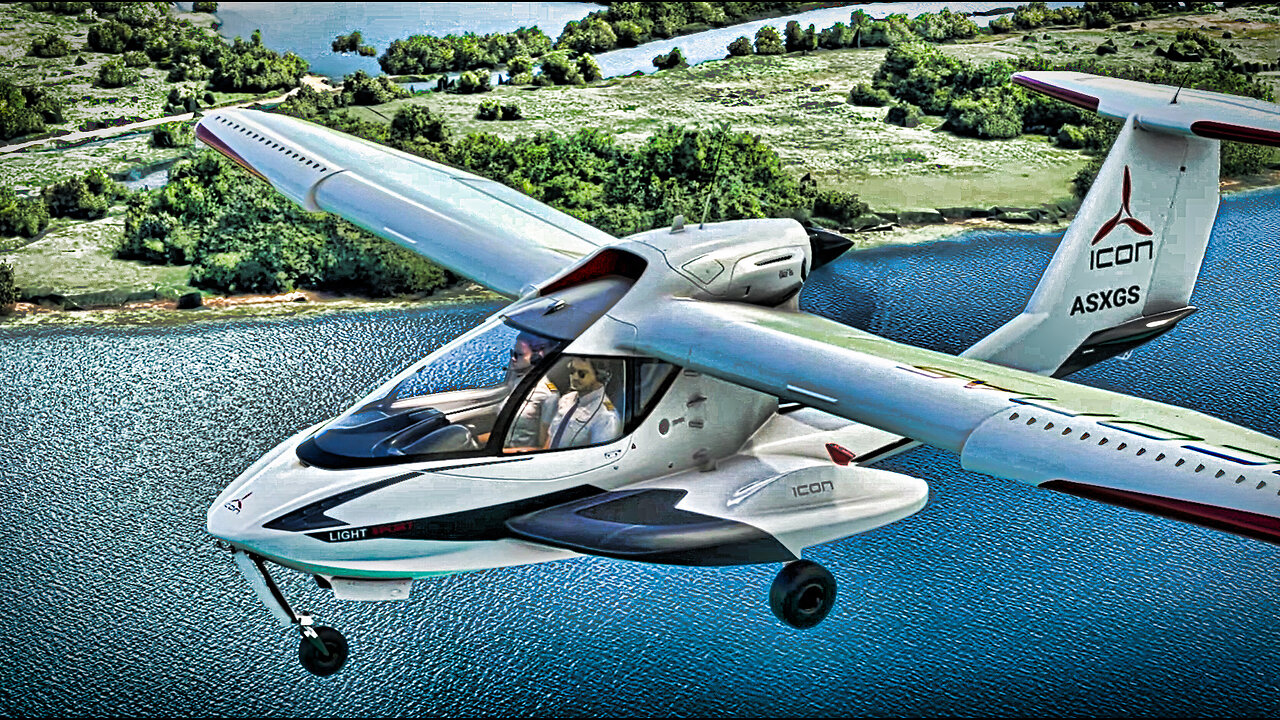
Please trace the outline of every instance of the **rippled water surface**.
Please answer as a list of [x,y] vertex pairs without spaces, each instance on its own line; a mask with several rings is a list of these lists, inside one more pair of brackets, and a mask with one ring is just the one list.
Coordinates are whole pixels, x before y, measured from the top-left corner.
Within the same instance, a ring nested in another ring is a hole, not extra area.
[[[920,449],[884,465],[929,479],[933,502],[912,519],[812,551],[841,582],[840,599],[828,620],[811,631],[792,631],[772,618],[766,592],[776,566],[688,570],[591,558],[421,581],[405,604],[337,602],[296,573],[281,573],[286,593],[352,639],[353,659],[337,677],[316,679],[297,666],[295,637],[277,626],[203,530],[207,505],[242,469],[288,434],[345,408],[374,385],[498,309],[493,303],[290,319],[202,322],[170,329],[0,329],[0,523],[0,629],[0,713],[12,715],[363,716],[510,714],[599,715],[1276,715],[1280,638],[1276,546],[962,472],[951,455]],[[1193,303],[1203,309],[1153,345],[1079,374],[1083,382],[1193,407],[1280,436],[1276,353],[1280,345],[1280,191],[1226,198]],[[803,301],[810,309],[895,338],[955,352],[1000,324],[1025,301],[1057,238],[992,232],[947,242],[850,254],[813,276]]]

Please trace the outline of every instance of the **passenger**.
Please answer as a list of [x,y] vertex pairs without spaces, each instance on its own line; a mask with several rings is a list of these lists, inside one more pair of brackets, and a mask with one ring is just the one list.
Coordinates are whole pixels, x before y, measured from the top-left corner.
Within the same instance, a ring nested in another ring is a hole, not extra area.
[[[508,449],[533,449],[546,447],[549,425],[556,411],[560,397],[558,389],[549,377],[543,377],[537,382],[524,400],[511,425],[504,447]],[[514,343],[507,371],[507,384],[513,388],[545,355],[551,347],[551,342],[541,337],[522,332]],[[487,433],[482,441],[487,442]]]
[[551,436],[547,447],[552,448],[578,447],[612,441],[621,436],[623,430],[621,416],[611,400],[605,393],[605,384],[609,378],[604,369],[597,367],[598,362],[583,358],[572,358],[569,363],[570,391],[560,398],[556,413],[550,422]]

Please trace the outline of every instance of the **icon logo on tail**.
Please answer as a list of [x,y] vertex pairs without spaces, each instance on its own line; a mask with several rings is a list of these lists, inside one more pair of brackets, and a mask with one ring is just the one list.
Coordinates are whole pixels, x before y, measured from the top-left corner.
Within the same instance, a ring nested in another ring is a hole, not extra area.
[[1092,241],[1091,246],[1099,243],[1119,225],[1127,226],[1139,235],[1150,236],[1154,233],[1144,224],[1133,217],[1130,208],[1130,202],[1132,187],[1130,170],[1127,164],[1124,169],[1122,192],[1122,201],[1120,210],[1109,220],[1101,226]]

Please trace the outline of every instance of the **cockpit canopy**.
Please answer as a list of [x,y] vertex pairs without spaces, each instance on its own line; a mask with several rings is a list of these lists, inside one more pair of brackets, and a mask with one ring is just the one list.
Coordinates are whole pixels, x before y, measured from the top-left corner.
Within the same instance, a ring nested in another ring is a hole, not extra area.
[[674,367],[656,360],[563,354],[569,342],[599,318],[630,284],[608,279],[529,300],[486,322],[403,371],[298,446],[298,457],[309,464],[338,469],[456,456],[543,451],[602,444],[622,437],[652,404]]

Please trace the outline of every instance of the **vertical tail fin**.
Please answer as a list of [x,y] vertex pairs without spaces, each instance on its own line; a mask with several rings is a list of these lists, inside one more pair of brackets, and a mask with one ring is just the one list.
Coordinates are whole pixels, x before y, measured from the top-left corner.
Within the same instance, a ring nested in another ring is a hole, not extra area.
[[962,354],[1045,375],[1062,376],[1139,345],[1168,330],[1195,309],[1188,306],[1218,208],[1218,140],[1141,129],[1135,116],[1128,117],[1107,158],[1023,313]]

